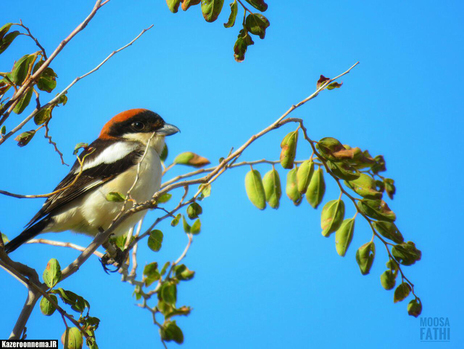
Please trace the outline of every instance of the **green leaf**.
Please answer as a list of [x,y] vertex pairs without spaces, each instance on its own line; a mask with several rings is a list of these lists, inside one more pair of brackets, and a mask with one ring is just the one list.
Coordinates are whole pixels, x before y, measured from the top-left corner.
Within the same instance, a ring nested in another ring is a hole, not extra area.
[[375,246],[374,242],[370,242],[361,246],[357,251],[356,256],[356,260],[359,266],[362,275],[366,275],[369,274],[371,268],[374,260],[375,254]]
[[166,144],[165,144],[163,148],[162,152],[160,156],[160,159],[163,163],[167,159],[169,151],[168,152],[168,148]]
[[200,201],[211,195],[211,184],[207,183],[209,184],[204,184],[200,185],[199,190],[201,190],[201,193],[198,198],[199,198]]
[[[113,236],[110,238],[110,242],[114,244],[122,250],[124,250],[125,244],[127,240],[128,235],[126,234],[122,234],[124,235]],[[133,239],[134,239],[134,237],[130,238]]]
[[393,200],[394,196],[394,195],[396,192],[396,188],[394,184],[394,180],[393,179],[385,178],[384,181],[385,186],[385,190],[390,199]]
[[186,281],[190,280],[194,277],[195,273],[195,272],[190,270],[183,264],[179,265],[177,265],[174,267],[174,271],[175,275],[178,280]]
[[398,262],[402,264],[407,266],[411,265],[420,260],[422,255],[420,250],[417,249],[412,241],[408,241],[407,243],[403,243],[393,246],[392,250],[392,254]]
[[207,159],[192,152],[185,152],[176,156],[176,157],[173,162],[175,164],[185,165],[190,166],[197,168],[203,167],[204,166],[210,164],[210,161]]
[[71,291],[65,290],[62,288],[59,288],[49,291],[55,294],[59,295],[63,302],[69,305],[71,305],[71,309],[82,314],[85,309],[86,308],[90,308],[90,306],[88,302],[82,297]]
[[382,221],[376,221],[378,222],[373,222],[373,225],[376,231],[379,233],[384,237],[393,241],[397,243],[403,243],[404,239],[402,235],[394,223]]
[[16,37],[20,35],[20,32],[18,31],[14,31],[12,32],[7,34],[0,42],[0,54],[2,54],[10,45],[15,39]]
[[314,164],[312,160],[307,160],[302,163],[298,169],[297,176],[297,185],[298,191],[302,194],[306,192],[312,176],[314,172]]
[[265,197],[267,202],[272,208],[277,209],[279,206],[279,204],[282,193],[280,177],[278,173],[275,169],[268,171],[263,178],[263,185],[265,193]]
[[191,6],[197,5],[202,1],[200,0],[183,0],[182,4],[181,6],[184,11],[188,10]]
[[337,229],[335,239],[337,253],[341,256],[344,257],[353,237],[355,222],[355,218],[350,218],[352,219],[347,219],[343,221],[339,229]]
[[83,148],[85,150],[87,147],[88,149],[88,143],[87,143],[79,142],[81,143],[77,143],[74,149],[73,154],[74,155],[76,155],[79,151],[79,149]]
[[410,301],[407,308],[408,314],[417,318],[421,313],[422,311],[422,305],[421,301],[417,298],[411,301]]
[[373,199],[382,199],[382,193],[377,191],[376,183],[374,179],[368,175],[363,173],[360,173],[358,178],[350,181],[345,181],[345,183],[348,187],[361,196],[366,198]]
[[140,285],[136,285],[134,289],[133,295],[134,295],[137,301],[141,299],[142,297],[142,289]]
[[346,149],[337,139],[330,137],[324,137],[326,138],[322,138],[318,143],[317,141],[316,147],[321,155],[325,158],[329,160],[335,161],[340,160],[333,154]]
[[203,15],[204,19],[208,22],[214,22],[218,17],[222,9],[224,2],[224,0],[201,0],[201,8]]
[[31,130],[22,133],[15,138],[15,142],[16,140],[18,142],[18,146],[22,147],[28,144],[30,141],[34,136],[36,132],[35,130]]
[[386,164],[383,156],[381,155],[374,157],[374,162],[376,162],[372,165],[371,169],[373,172],[375,174],[386,171]]
[[3,125],[0,130],[0,134],[2,135],[6,134],[6,127],[7,126]]
[[265,2],[264,0],[245,0],[255,8],[262,12],[264,12],[267,10],[268,6]]
[[327,86],[328,91],[329,90],[332,90],[336,88],[340,88],[343,84],[343,82],[341,83],[335,82],[333,82]]
[[173,226],[173,227],[177,226],[179,222],[182,215],[180,214],[178,214],[171,222],[171,226]]
[[77,327],[69,327],[68,329],[67,327],[61,338],[62,343],[64,347],[64,349],[81,349],[83,346],[83,338],[81,333]]
[[177,316],[181,315],[186,316],[190,314],[191,310],[191,308],[186,306],[183,306],[179,308],[174,308],[161,301],[160,301],[157,306],[158,308],[163,314],[166,320],[173,316]]
[[173,341],[177,343],[178,344],[182,344],[184,340],[184,338],[183,334],[181,330],[177,325],[175,321],[166,321],[160,329],[160,335],[163,341]]
[[[56,81],[57,75],[53,70],[52,68],[48,67],[44,69],[44,70],[40,75],[38,80],[37,81],[37,86],[39,90],[45,91],[50,93],[56,86]],[[40,60],[34,67],[33,72],[34,73],[43,65],[44,61]]]
[[384,221],[390,221],[392,222],[396,220],[396,216],[394,212],[392,212],[386,203],[382,200],[363,199],[357,203],[357,205],[361,212],[370,217],[376,219]]
[[183,228],[185,233],[190,233],[191,231],[191,227],[186,220],[184,216],[182,216],[183,222]]
[[403,282],[397,287],[394,293],[394,303],[396,303],[402,301],[406,298],[407,298],[410,293],[411,289],[410,285],[407,283]]
[[41,125],[50,120],[52,108],[43,108],[39,110],[34,117],[34,121],[36,125]]
[[173,13],[177,13],[181,0],[166,0],[169,10]]
[[[56,308],[47,298],[43,297],[42,298],[40,304],[40,309],[43,314],[47,316],[50,316],[55,312]],[[56,304],[57,302],[57,297],[54,295],[49,295],[55,302]]]
[[33,54],[33,55],[26,54],[17,61],[14,65],[13,69],[11,73],[11,81],[17,85],[22,85],[22,84],[27,77],[29,72],[32,71],[31,66],[35,60],[37,56]]
[[33,88],[29,88],[22,96],[19,100],[15,107],[14,106],[13,112],[19,115],[20,114],[24,111],[29,104],[30,103],[33,92]]
[[173,194],[166,193],[162,194],[159,198],[158,196],[157,203],[165,203],[169,201],[171,199],[172,195]]
[[192,225],[190,231],[191,234],[196,235],[200,233],[201,229],[201,223],[200,219],[197,219]]
[[346,163],[340,162],[334,162],[330,160],[327,160],[326,162],[329,168],[334,175],[339,178],[342,179],[349,181],[355,180],[359,177],[361,173],[355,168]]
[[0,26],[0,40],[2,40],[5,35],[10,29],[13,24],[14,23],[8,23],[4,24],[1,28]]
[[321,216],[321,222],[322,234],[324,237],[328,237],[340,227],[342,223],[344,218],[345,208],[344,202],[340,199],[336,200],[333,200],[326,203],[322,211]]
[[4,243],[6,243],[10,241],[9,239],[5,234],[1,233],[1,236]]
[[306,198],[308,202],[312,207],[316,209],[322,201],[325,193],[325,189],[326,189],[323,171],[320,167],[319,169],[315,171],[311,178],[309,185],[306,192]]
[[161,248],[163,240],[163,233],[159,230],[154,230],[150,232],[150,235],[148,239],[148,247],[153,251],[158,252]]
[[57,105],[61,104],[62,106],[66,105],[67,101],[68,101],[68,97],[66,96],[67,92],[66,90],[66,92],[58,94],[57,93],[57,97],[59,94],[59,97],[56,103]]
[[250,201],[259,209],[261,210],[265,209],[266,206],[265,193],[260,173],[256,170],[250,170],[247,174],[245,178],[245,184],[246,192]]
[[381,276],[380,278],[382,287],[387,290],[390,290],[394,288],[396,283],[396,278],[394,273],[390,270],[386,270]]
[[248,46],[250,46],[254,44],[254,43],[251,37],[246,29],[242,29],[239,33],[238,37],[234,45],[234,59],[238,62],[242,62],[245,58],[245,54],[247,50]]
[[187,209],[187,214],[190,219],[194,219],[199,217],[198,216],[202,214],[202,208],[198,203],[194,202],[195,203],[190,204]]
[[294,161],[296,154],[297,145],[298,137],[298,130],[288,133],[284,138],[281,143],[281,147],[280,162],[283,168],[288,169],[292,169],[294,165]]
[[387,268],[389,268],[396,276],[398,269],[399,271],[399,266],[397,262],[395,260],[391,259],[389,259],[389,260],[386,264]]
[[161,276],[158,270],[158,266],[157,262],[153,262],[149,264],[147,264],[144,268],[143,272],[144,278],[144,282],[146,287],[150,286],[153,282],[158,281],[161,277]]
[[297,183],[297,175],[298,167],[294,168],[288,172],[287,176],[286,189],[286,193],[289,198],[293,202],[295,206],[297,206],[301,203],[302,199],[302,195],[301,194],[298,190]]
[[43,273],[43,279],[45,283],[49,288],[53,288],[61,279],[61,268],[59,263],[57,259],[53,258],[51,259],[50,259]]
[[161,286],[161,287],[158,293],[158,298],[168,304],[174,307],[177,299],[177,288],[176,284],[172,281],[165,281]]
[[224,27],[227,28],[233,27],[234,26],[238,10],[238,7],[237,0],[234,0],[234,2],[230,4],[231,12],[227,23],[224,23]]
[[126,196],[118,192],[111,192],[107,194],[106,199],[111,202],[124,202],[126,198]]
[[166,272],[168,267],[170,266],[170,262],[166,262],[162,269],[161,268],[160,275],[162,275],[163,276]]
[[268,28],[270,24],[267,18],[264,16],[260,14],[256,14],[250,13],[246,18],[245,25],[249,32],[260,37],[262,39],[266,38],[265,37],[266,32],[266,28]]

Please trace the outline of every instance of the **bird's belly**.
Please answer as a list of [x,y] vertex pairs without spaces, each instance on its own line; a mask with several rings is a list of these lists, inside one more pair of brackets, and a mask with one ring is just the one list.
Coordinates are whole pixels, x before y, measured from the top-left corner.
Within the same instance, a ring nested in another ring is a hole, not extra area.
[[[102,229],[106,230],[121,211],[124,203],[108,201],[106,196],[111,192],[117,192],[125,196],[130,189],[130,196],[135,202],[139,203],[149,200],[153,195],[160,188],[162,171],[159,157],[156,151],[150,149],[140,167],[138,177],[136,180],[138,165],[134,166],[127,171],[123,173],[80,198],[73,201],[71,207],[64,208],[63,213],[54,216],[54,226],[50,231],[58,231],[71,230],[76,232],[94,236]],[[146,214],[146,210],[130,216],[117,227],[114,233],[116,235],[121,235],[125,233],[141,219]],[[133,206],[133,202],[129,201],[125,203],[125,211]]]

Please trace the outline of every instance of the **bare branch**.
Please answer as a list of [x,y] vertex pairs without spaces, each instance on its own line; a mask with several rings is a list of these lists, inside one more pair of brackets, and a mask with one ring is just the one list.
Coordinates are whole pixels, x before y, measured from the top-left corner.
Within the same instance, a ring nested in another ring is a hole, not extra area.
[[[202,178],[175,183],[166,186],[153,195],[152,199],[145,202],[136,204],[130,209],[121,214],[110,226],[106,231],[97,235],[92,242],[81,255],[65,268],[62,272],[62,281],[77,271],[79,268],[102,243],[105,242],[118,226],[128,217],[138,212],[156,207],[157,199],[162,195],[167,192],[177,188],[198,184],[211,183],[221,174],[226,170],[227,165],[237,159],[249,145],[272,130],[276,129],[289,122],[297,122],[296,119],[283,119],[294,110],[301,106],[314,97],[328,85],[327,83],[318,88],[315,93],[291,108],[285,114],[280,117],[273,123],[252,137],[239,148],[222,161],[212,172]],[[199,190],[192,199],[179,205],[168,214],[156,220],[153,226],[162,220],[170,216],[179,209],[195,201],[200,192]],[[331,82],[346,74],[358,64],[358,62],[349,69],[332,80],[328,80]],[[130,248],[146,234],[140,236],[131,243]]]
[[[110,0],[105,1],[103,5],[101,0],[97,0],[91,12],[83,22],[77,27],[62,41],[51,55],[33,75],[28,77],[21,87],[13,96],[10,101],[12,104],[10,110],[15,106],[22,96],[31,86],[39,77],[43,71],[47,68],[57,55],[61,52],[68,42],[74,38],[78,33],[84,29],[95,15],[100,8]],[[0,126],[5,120],[9,114],[5,114],[0,122]],[[5,107],[0,111],[0,115],[6,111]]]
[[47,194],[29,195],[23,195],[11,193],[3,190],[0,190],[0,194],[1,194],[17,198],[46,198],[56,194],[67,189],[71,187],[76,183],[78,179],[82,174],[83,170],[83,166],[85,158],[91,154],[96,150],[94,148],[93,150],[86,154],[81,160],[79,156],[77,156],[77,159],[80,164],[80,168],[79,172],[71,183],[65,187],[56,190],[52,192]]
[[46,122],[45,125],[45,132],[44,137],[49,140],[49,144],[53,145],[55,150],[58,154],[60,157],[61,162],[63,165],[70,166],[64,162],[63,154],[58,148],[56,142],[52,141],[52,137],[49,135],[49,131],[48,122]]
[[[43,239],[32,239],[28,241],[27,240],[27,244],[35,244],[33,243],[41,244],[45,244],[53,246],[64,247],[71,248],[82,252],[83,250],[84,252],[85,248],[81,246],[71,243],[67,242],[63,242],[51,240]],[[99,252],[100,251],[95,251],[93,254],[98,257],[101,258],[103,257],[103,253]]]
[[22,20],[20,20],[20,22],[18,25],[25,29],[28,33],[29,34],[23,34],[30,37],[36,44],[40,49],[42,52],[44,59],[46,60],[48,59],[47,56],[45,49],[43,47],[39,42],[32,34],[29,28],[23,24]]
[[[87,73],[83,75],[78,77],[72,82],[54,98],[44,105],[41,109],[48,107],[57,103],[62,95],[66,93],[70,88],[80,80],[95,72],[113,56],[119,52],[130,46],[137,40],[147,31],[151,29],[154,26],[152,25],[145,29],[136,37],[130,42],[119,49],[113,52],[107,57],[96,67]],[[0,139],[0,145],[4,142],[10,137],[18,131],[38,113],[40,109],[36,109],[19,124],[8,133]],[[6,118],[5,115],[0,122],[0,126],[8,116],[6,114]],[[41,67],[38,71],[39,71],[44,67],[47,60]],[[101,7],[110,0],[108,0],[100,6]],[[38,74],[36,72],[33,77]],[[2,113],[0,110],[0,116]],[[19,93],[20,89],[19,91],[15,95]],[[14,108],[14,104],[12,107]]]

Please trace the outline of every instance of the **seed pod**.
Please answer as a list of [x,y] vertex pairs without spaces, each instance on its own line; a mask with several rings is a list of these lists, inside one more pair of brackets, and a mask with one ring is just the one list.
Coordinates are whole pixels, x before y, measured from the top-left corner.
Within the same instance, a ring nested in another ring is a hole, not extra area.
[[314,171],[314,165],[313,161],[309,160],[307,160],[302,163],[299,168],[297,174],[297,184],[298,190],[301,194],[305,193],[307,189]]
[[275,209],[279,208],[279,202],[282,194],[280,178],[278,172],[274,169],[270,170],[272,171],[267,172],[263,178],[263,183],[265,194],[266,200],[271,207]]
[[288,169],[292,169],[294,164],[294,160],[296,155],[296,151],[298,138],[298,131],[293,131],[286,135],[281,143],[281,149],[282,147],[280,158],[280,162],[283,168]]
[[316,209],[322,201],[325,193],[325,183],[323,174],[323,170],[320,168],[315,171],[311,178],[309,185],[306,192],[306,198],[309,203],[312,207]]
[[246,192],[250,201],[259,209],[262,210],[266,207],[265,193],[260,173],[256,170],[252,170],[247,173],[245,178],[245,182]]
[[298,168],[296,166],[295,168],[289,171],[287,176],[286,191],[287,196],[293,201],[294,205],[298,206],[301,202],[302,200],[302,196],[297,187],[297,172]]

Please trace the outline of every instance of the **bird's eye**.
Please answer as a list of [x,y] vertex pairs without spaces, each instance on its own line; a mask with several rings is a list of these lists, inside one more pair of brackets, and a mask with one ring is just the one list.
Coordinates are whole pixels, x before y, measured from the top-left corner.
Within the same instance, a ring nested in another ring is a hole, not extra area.
[[145,126],[143,122],[136,121],[131,124],[131,125],[134,130],[139,131],[143,130]]

